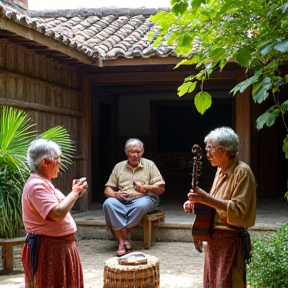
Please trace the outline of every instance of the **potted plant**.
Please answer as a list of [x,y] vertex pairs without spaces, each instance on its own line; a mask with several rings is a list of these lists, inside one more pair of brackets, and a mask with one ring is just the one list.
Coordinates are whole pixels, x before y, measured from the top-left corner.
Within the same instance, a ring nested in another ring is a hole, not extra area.
[[4,106],[0,108],[0,224],[0,238],[6,239],[24,236],[22,217],[21,198],[23,186],[30,174],[29,168],[26,159],[27,149],[32,140],[39,138],[43,138],[52,140],[58,143],[62,149],[63,155],[61,160],[63,164],[61,169],[65,171],[72,162],[72,156],[75,150],[67,130],[61,126],[52,127],[47,131],[37,136],[35,125],[25,111],[11,107]]

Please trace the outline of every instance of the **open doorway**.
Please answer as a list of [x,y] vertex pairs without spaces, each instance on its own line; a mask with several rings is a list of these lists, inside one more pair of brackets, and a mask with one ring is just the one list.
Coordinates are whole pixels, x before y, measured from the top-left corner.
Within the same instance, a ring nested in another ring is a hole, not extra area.
[[204,137],[212,130],[218,127],[225,126],[233,127],[233,107],[231,98],[214,100],[212,106],[202,116],[196,109],[192,101],[151,101],[151,145],[153,153],[149,155],[159,168],[166,182],[166,187],[165,198],[178,199],[181,194],[185,201],[187,193],[191,187],[191,162],[193,158],[191,149],[194,144],[199,144],[202,148],[203,152],[202,165],[202,171],[200,179],[201,187],[209,192],[215,173],[215,168],[211,166],[205,156],[205,152]]

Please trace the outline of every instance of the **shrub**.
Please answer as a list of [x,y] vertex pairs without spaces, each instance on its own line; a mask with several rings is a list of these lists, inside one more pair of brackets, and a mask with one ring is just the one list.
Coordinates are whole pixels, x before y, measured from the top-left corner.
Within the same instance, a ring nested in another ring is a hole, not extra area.
[[247,267],[247,282],[254,288],[288,288],[287,266],[288,268],[288,224],[283,224],[279,230],[271,232],[270,233],[269,237],[261,238],[252,240],[252,258],[251,263]]

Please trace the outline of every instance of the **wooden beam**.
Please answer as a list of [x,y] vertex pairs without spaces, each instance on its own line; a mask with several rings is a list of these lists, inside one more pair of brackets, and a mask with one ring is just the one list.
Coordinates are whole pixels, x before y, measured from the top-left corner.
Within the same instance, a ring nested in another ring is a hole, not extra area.
[[1,74],[7,77],[11,77],[27,79],[31,82],[36,83],[47,86],[48,87],[54,90],[55,89],[63,90],[64,91],[76,93],[81,93],[82,95],[82,91],[78,88],[73,88],[66,86],[58,84],[52,83],[53,82],[43,81],[42,79],[32,76],[30,76],[24,73],[17,72],[7,69],[0,69],[0,77],[1,75]]
[[11,20],[1,17],[0,20],[0,28],[7,30],[23,37],[44,45],[52,49],[60,52],[73,58],[77,59],[82,62],[91,65],[102,66],[100,59],[94,59],[90,58],[82,52],[76,49],[55,40],[44,35],[37,31],[19,24],[11,21]]
[[179,63],[182,59],[183,58],[178,58],[175,56],[168,56],[170,57],[166,57],[140,58],[120,58],[113,60],[103,60],[103,67],[107,67],[114,66],[112,67],[119,66],[128,66],[157,65],[162,65],[173,64],[175,65]]
[[[170,70],[172,71],[159,71],[155,72],[149,71],[137,71],[125,73],[102,73],[92,74],[85,76],[88,81],[92,84],[111,84],[115,85],[120,84],[144,84],[156,82],[160,82],[167,83],[172,81],[182,83],[185,78],[196,72],[192,71]],[[212,80],[229,81],[236,82],[241,70],[224,70],[221,72],[216,72],[211,75],[207,81]]]
[[44,105],[28,102],[3,98],[0,98],[0,105],[11,106],[21,109],[38,111],[45,112],[53,114],[61,115],[65,115],[82,118],[83,117],[83,113],[82,112],[74,111],[69,110],[56,107],[52,107]]

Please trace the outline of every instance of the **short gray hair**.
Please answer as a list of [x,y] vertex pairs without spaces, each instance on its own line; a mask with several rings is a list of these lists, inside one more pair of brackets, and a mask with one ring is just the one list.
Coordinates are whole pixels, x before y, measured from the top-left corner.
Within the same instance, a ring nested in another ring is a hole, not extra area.
[[228,151],[232,152],[235,155],[237,155],[239,148],[239,141],[238,136],[234,131],[234,130],[229,127],[221,127],[213,130],[205,137],[204,141],[206,144],[209,140],[210,141],[216,142],[223,147]]
[[136,138],[132,138],[128,140],[126,141],[128,142],[126,142],[124,150],[126,151],[128,148],[129,147],[132,145],[136,145],[134,144],[138,145],[143,149],[144,149],[144,145],[142,141]]
[[31,142],[28,149],[27,154],[27,159],[31,172],[36,171],[42,160],[46,158],[51,159],[61,156],[62,152],[61,147],[55,142],[51,140],[43,139],[36,139]]

